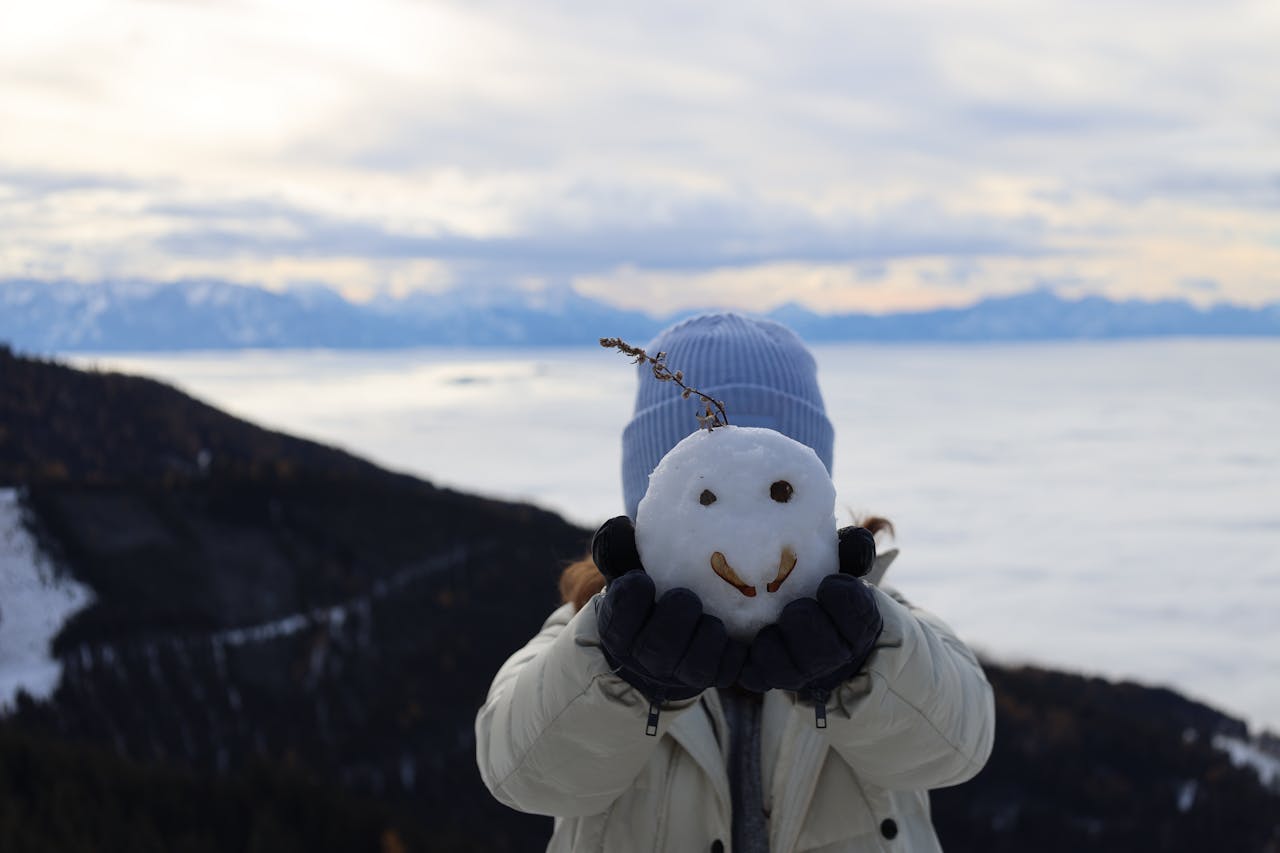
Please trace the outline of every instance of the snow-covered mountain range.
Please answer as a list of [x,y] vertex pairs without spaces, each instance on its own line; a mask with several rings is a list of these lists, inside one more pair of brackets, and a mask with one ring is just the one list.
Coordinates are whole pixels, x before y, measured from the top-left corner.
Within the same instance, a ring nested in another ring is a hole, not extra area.
[[[386,348],[429,345],[474,346],[588,345],[604,333],[643,341],[672,319],[619,308],[577,294],[569,288],[533,293],[464,289],[355,303],[324,287],[278,292],[220,281],[70,283],[12,279],[0,281],[0,341],[29,352],[118,351],[265,348]],[[1096,296],[1068,300],[1047,289],[981,300],[972,306],[890,314],[821,314],[791,303],[769,313],[812,341],[967,341],[1129,337],[1167,335],[1280,335],[1280,302],[1256,308],[1222,304],[1204,310],[1182,300],[1116,301]]]

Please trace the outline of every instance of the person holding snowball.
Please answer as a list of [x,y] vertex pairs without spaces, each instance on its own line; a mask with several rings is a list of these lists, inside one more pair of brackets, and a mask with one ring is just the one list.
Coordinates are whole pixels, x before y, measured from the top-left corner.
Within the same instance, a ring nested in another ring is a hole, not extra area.
[[874,533],[885,521],[835,531],[830,478],[833,432],[823,406],[813,358],[795,333],[776,323],[730,314],[709,314],[686,320],[661,332],[646,352],[661,353],[697,390],[726,403],[733,426],[699,432],[699,404],[641,369],[635,414],[622,435],[625,515],[605,522],[592,541],[592,558],[567,567],[560,583],[565,602],[497,674],[476,720],[477,758],[483,781],[497,799],[513,808],[556,818],[548,851],[689,851],[771,853],[941,849],[929,816],[928,789],[960,784],[980,771],[990,753],[995,729],[992,691],[975,656],[942,621],[879,584],[888,560],[876,561]]

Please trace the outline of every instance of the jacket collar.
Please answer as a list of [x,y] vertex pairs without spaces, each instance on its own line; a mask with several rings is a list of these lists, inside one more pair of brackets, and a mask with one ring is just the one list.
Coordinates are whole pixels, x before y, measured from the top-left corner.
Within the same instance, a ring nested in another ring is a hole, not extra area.
[[897,557],[899,553],[899,549],[893,548],[882,553],[878,554],[871,569],[864,579],[873,586],[879,587],[887,570]]

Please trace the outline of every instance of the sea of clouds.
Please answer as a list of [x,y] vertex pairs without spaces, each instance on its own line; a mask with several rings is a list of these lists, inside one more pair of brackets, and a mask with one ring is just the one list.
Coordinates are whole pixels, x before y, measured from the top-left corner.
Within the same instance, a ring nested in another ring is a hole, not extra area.
[[[870,511],[893,519],[902,553],[886,579],[916,603],[940,614],[981,652],[998,661],[1027,661],[1171,686],[1275,730],[1280,724],[1280,556],[1280,394],[1280,340],[1168,340],[981,345],[818,346],[821,385],[837,432],[834,475],[842,520]],[[259,423],[339,445],[387,466],[467,491],[537,502],[589,528],[620,512],[619,436],[630,415],[636,375],[618,354],[595,349],[569,350],[419,350],[392,352],[257,352],[76,359],[166,378],[205,399]]]

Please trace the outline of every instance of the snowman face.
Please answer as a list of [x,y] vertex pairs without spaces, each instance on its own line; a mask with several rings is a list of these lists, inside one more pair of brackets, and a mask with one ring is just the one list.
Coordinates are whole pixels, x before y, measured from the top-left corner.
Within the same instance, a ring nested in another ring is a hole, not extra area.
[[727,426],[692,434],[675,446],[657,465],[637,512],[636,537],[641,560],[659,592],[683,586],[699,596],[706,611],[720,617],[732,637],[748,640],[762,627],[775,621],[783,606],[796,598],[813,596],[822,577],[838,570],[834,488],[822,462],[810,448],[770,429]]

